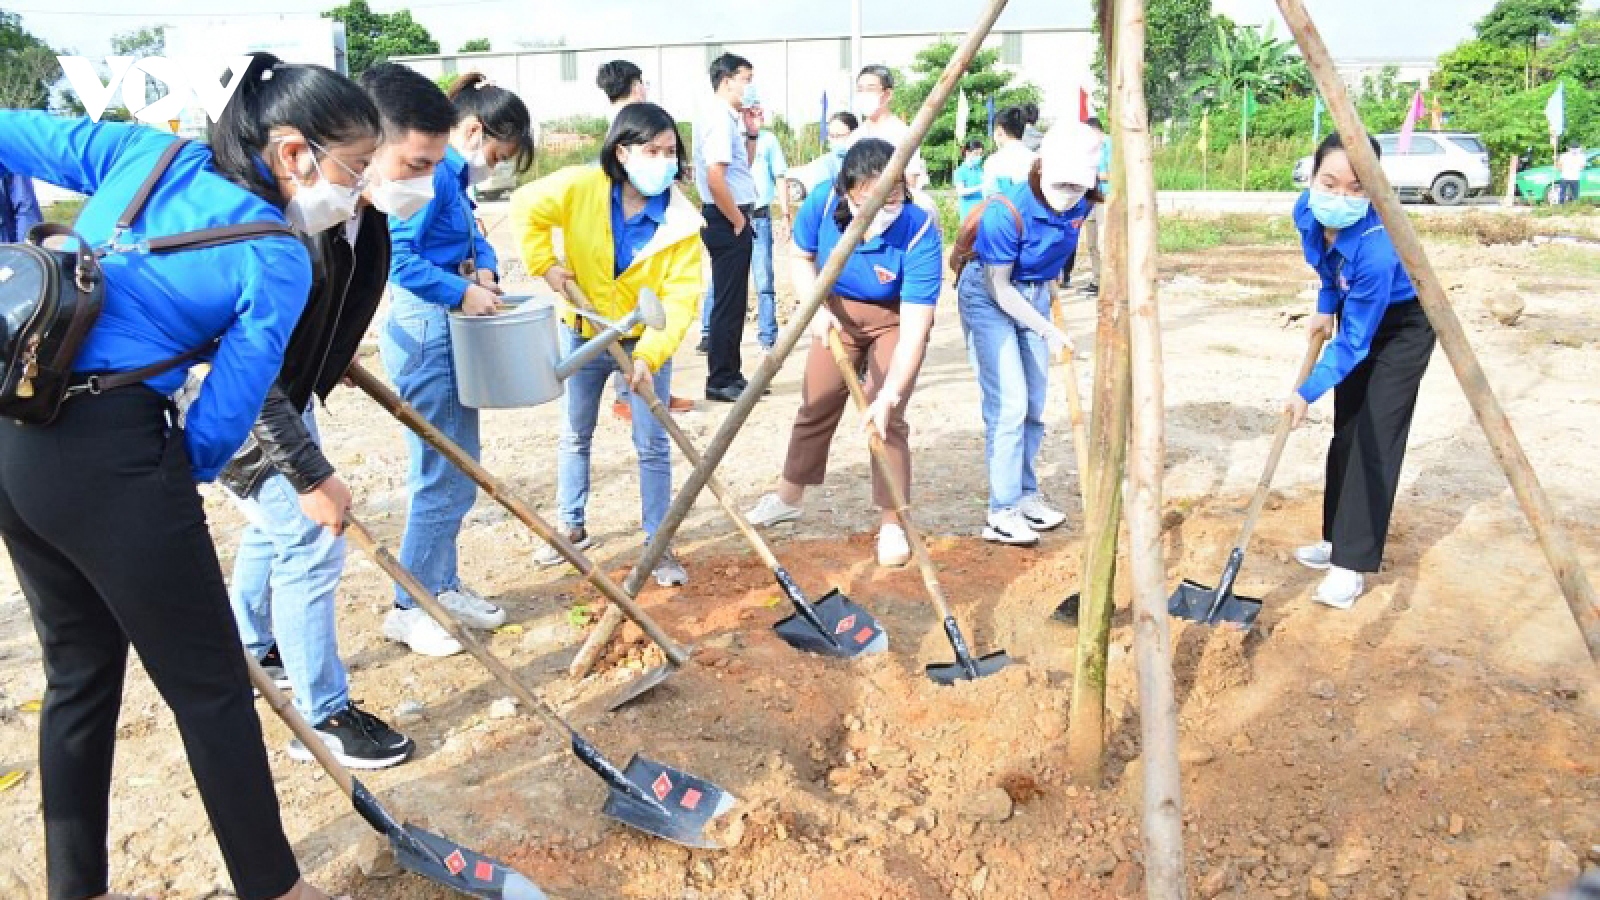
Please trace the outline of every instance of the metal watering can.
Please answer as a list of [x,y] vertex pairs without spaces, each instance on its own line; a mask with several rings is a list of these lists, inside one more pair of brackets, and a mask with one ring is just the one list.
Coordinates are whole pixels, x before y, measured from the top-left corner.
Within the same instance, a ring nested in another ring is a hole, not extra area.
[[576,313],[604,328],[565,358],[561,357],[557,314],[553,303],[530,296],[504,297],[501,302],[512,309],[489,316],[471,316],[452,311],[448,320],[459,401],[471,408],[518,408],[544,404],[562,397],[563,381],[641,324],[658,331],[666,326],[665,310],[656,294],[648,288],[641,290],[635,309],[615,324],[580,308]]

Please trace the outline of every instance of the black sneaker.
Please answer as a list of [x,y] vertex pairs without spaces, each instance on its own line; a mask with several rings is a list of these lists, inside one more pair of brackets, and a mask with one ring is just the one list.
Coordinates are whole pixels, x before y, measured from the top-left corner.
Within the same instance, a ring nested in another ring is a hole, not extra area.
[[291,686],[277,645],[274,643],[258,662],[263,670],[267,675],[280,690],[289,690]]
[[[352,702],[345,709],[315,726],[325,743],[342,765],[353,769],[370,770],[387,768],[406,761],[415,749],[414,741],[395,731],[377,717],[360,709]],[[299,761],[314,761],[311,752],[297,738],[288,745],[288,756]]]

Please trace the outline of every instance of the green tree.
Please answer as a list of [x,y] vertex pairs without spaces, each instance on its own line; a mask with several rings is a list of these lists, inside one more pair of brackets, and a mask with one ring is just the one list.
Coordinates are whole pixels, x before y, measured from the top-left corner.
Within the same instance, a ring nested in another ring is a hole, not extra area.
[[1553,75],[1572,79],[1581,83],[1592,90],[1600,89],[1600,11],[1584,14],[1570,31],[1562,35],[1540,56],[1539,66]]
[[1435,91],[1448,96],[1461,96],[1478,92],[1505,93],[1524,89],[1526,85],[1526,61],[1524,53],[1519,49],[1493,44],[1480,39],[1466,41],[1440,57],[1437,71],[1431,80],[1431,86]]
[[[165,37],[166,25],[149,26],[113,35],[109,41],[114,55],[132,57],[136,59],[153,56],[163,56],[166,51]],[[165,96],[167,92],[167,87],[154,79],[145,79],[145,101],[147,105]]]
[[356,78],[369,67],[395,56],[439,53],[440,46],[423,25],[413,19],[409,10],[402,9],[392,13],[374,13],[366,0],[352,0],[345,4],[323,13],[324,17],[343,23],[346,29],[349,75]]
[[[954,95],[933,123],[922,145],[922,154],[931,176],[946,182],[960,160],[959,145],[970,139],[988,139],[986,105],[992,97],[997,111],[1008,106],[1039,102],[1040,89],[1028,83],[1012,84],[1013,74],[995,69],[1000,51],[991,48],[978,52],[961,78],[959,89],[967,96],[970,111],[966,134],[958,137],[955,133],[957,101]],[[909,121],[928,97],[939,77],[954,55],[957,45],[946,39],[920,50],[911,68],[917,77],[908,83],[898,78],[893,104],[893,112]]]
[[1553,33],[1556,25],[1572,23],[1578,16],[1580,0],[1500,0],[1475,27],[1478,39],[1494,46],[1521,48],[1525,63],[1525,87],[1532,88],[1539,37]]
[[487,52],[491,51],[491,41],[487,38],[478,38],[467,41],[461,45],[458,52],[464,53],[479,52]]
[[1214,37],[1216,33],[1211,0],[1151,0],[1147,8],[1147,37],[1145,87],[1151,121],[1160,121],[1185,115],[1189,107],[1193,83],[1210,64]]
[[1207,98],[1207,106],[1232,104],[1248,87],[1256,99],[1265,102],[1287,97],[1303,96],[1310,91],[1311,76],[1293,42],[1277,39],[1271,22],[1263,29],[1250,26],[1240,27],[1220,18],[1216,23],[1209,66],[1190,85],[1191,96]]
[[59,66],[50,47],[23,27],[19,15],[0,10],[0,108],[20,108],[41,109],[48,106],[51,89],[60,76]]

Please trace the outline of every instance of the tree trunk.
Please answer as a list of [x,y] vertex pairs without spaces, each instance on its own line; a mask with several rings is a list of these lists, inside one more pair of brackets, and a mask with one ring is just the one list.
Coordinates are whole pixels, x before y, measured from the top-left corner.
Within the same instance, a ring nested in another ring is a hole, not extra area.
[[1147,896],[1153,900],[1184,900],[1188,894],[1184,855],[1181,777],[1178,750],[1178,713],[1172,669],[1162,528],[1162,480],[1164,468],[1164,410],[1160,316],[1156,286],[1158,236],[1152,142],[1144,93],[1145,0],[1118,0],[1118,64],[1113,85],[1120,102],[1112,133],[1123,161],[1127,203],[1127,283],[1132,361],[1132,403],[1128,519],[1144,780],[1142,818]]

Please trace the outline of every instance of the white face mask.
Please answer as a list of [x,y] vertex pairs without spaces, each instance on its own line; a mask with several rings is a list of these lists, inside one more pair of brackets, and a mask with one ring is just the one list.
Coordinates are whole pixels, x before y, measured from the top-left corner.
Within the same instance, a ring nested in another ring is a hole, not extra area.
[[[875,239],[887,231],[898,219],[904,213],[904,201],[896,200],[892,204],[886,202],[880,209],[864,233],[862,239],[864,241]],[[860,208],[856,202],[847,198],[847,202],[853,216],[859,216]]]
[[863,119],[872,117],[878,112],[882,104],[883,94],[879,92],[855,92],[853,100],[854,112]]
[[380,211],[401,220],[409,219],[427,205],[434,196],[433,176],[428,175],[404,180],[385,180],[374,185],[369,191],[372,204]]
[[312,185],[300,185],[286,205],[285,216],[293,227],[305,234],[317,234],[348,221],[354,214],[363,186],[347,187],[330,182],[322,172],[321,162],[313,156],[313,163],[319,179]]
[[1086,189],[1079,187],[1060,187],[1045,184],[1041,186],[1047,203],[1055,212],[1060,213],[1067,211],[1078,204],[1086,194]]
[[467,159],[469,182],[475,184],[485,180],[493,174],[494,167],[487,161],[486,134],[480,130],[476,147],[471,152],[463,151],[462,155]]

